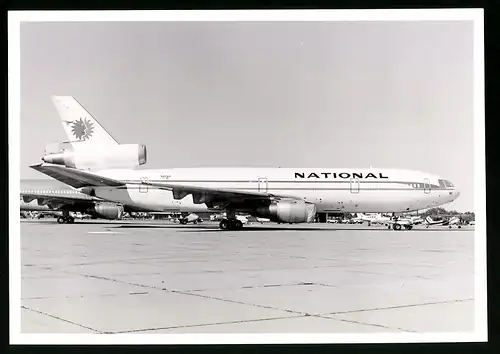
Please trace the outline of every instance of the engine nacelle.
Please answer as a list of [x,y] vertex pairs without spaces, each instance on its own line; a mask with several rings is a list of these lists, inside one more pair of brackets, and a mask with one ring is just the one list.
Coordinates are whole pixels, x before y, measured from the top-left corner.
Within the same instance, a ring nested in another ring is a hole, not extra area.
[[109,219],[113,220],[122,218],[124,210],[124,207],[121,205],[113,203],[98,203],[100,204],[96,204],[93,211],[95,215],[105,219]]
[[307,203],[301,200],[290,200],[273,201],[268,207],[260,207],[255,211],[261,216],[268,218],[272,221],[276,222],[291,223],[297,223],[312,222],[316,213],[316,209],[314,204]]
[[88,148],[82,151],[75,152],[68,150],[56,153],[47,154],[42,159],[44,162],[61,165],[68,167],[80,169],[100,169],[123,168],[134,168],[147,163],[147,153],[146,146],[141,144],[121,144],[113,147],[108,147],[104,149]]

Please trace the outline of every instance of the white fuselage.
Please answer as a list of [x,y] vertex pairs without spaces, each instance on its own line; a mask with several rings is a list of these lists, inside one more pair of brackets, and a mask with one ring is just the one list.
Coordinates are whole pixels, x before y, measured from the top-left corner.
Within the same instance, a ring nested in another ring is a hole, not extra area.
[[315,204],[317,212],[383,213],[413,211],[437,206],[454,201],[460,194],[450,182],[445,183],[437,176],[418,171],[386,169],[270,168],[177,168],[179,169],[149,170],[104,170],[95,173],[105,177],[127,182],[126,187],[94,187],[95,196],[112,201],[137,206],[156,211],[202,211],[207,210],[206,204],[194,204],[192,196],[188,195],[180,200],[175,200],[171,191],[138,183],[142,181],[158,183],[167,183],[171,185],[204,187],[214,189],[268,193],[278,196],[298,198]]

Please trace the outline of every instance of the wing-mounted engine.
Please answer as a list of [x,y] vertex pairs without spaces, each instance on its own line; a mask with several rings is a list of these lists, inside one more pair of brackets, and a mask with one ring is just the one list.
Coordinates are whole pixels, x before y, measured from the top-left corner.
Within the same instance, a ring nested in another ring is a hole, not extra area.
[[270,205],[265,207],[260,207],[256,209],[256,214],[263,217],[268,218],[272,221],[276,222],[291,223],[296,223],[313,222],[316,212],[315,204],[305,202],[301,200],[287,199],[282,199],[284,200],[272,201]]
[[122,218],[124,210],[123,206],[118,204],[105,202],[101,203],[95,205],[93,209],[89,211],[89,214],[93,214],[105,219],[109,219],[113,220]]
[[22,196],[22,199],[24,203],[29,203],[36,199],[35,197],[29,195],[26,195]]
[[111,147],[107,147],[106,149],[88,148],[77,152],[69,150],[46,154],[42,159],[45,162],[80,169],[100,169],[123,168],[134,168],[147,163],[147,150],[145,145],[141,144],[121,144]]

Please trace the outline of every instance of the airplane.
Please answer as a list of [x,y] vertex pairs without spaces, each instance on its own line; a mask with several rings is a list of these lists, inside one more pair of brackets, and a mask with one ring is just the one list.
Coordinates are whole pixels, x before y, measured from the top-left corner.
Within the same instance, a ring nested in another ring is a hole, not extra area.
[[396,230],[404,229],[411,230],[413,226],[421,223],[424,221],[418,216],[408,216],[400,217],[396,216],[392,217],[383,216],[379,214],[374,214],[368,215],[361,213],[357,213],[358,217],[362,220],[367,222],[369,226],[372,224],[382,224],[386,226],[390,229],[391,227]]
[[[289,223],[312,222],[316,212],[401,212],[426,208],[451,202],[459,196],[459,192],[455,187],[439,188],[439,177],[417,171],[397,170],[365,170],[311,169],[308,173],[298,169],[240,168],[194,168],[146,170],[102,170],[97,173],[73,169],[61,166],[40,164],[31,167],[36,170],[79,189],[83,193],[106,200],[139,207],[150,210],[167,208],[173,202],[188,200],[187,204],[204,205],[211,211],[226,212],[228,217],[220,222],[221,229],[240,229],[242,225],[235,217],[237,212],[246,213],[254,216],[267,218],[276,222]],[[322,173],[336,175],[358,175],[363,177],[347,180],[331,179],[327,180],[307,179],[301,176],[318,175]],[[375,175],[387,178],[382,182],[378,180],[371,180],[365,176]],[[422,188],[411,187],[416,180],[423,180]]]
[[404,216],[398,220],[404,220],[408,221],[413,225],[418,225],[423,223],[425,221],[419,216],[414,216],[408,215],[410,216]]
[[388,223],[391,219],[390,217],[383,216],[379,214],[369,214],[357,213],[358,218],[364,222],[367,222],[368,225],[375,224],[382,224],[387,225]]
[[[57,223],[74,223],[75,219],[70,213],[81,213],[90,215],[95,218],[99,218],[111,220],[118,220],[122,218],[124,212],[128,213],[133,212],[148,212],[150,210],[136,206],[126,205],[118,202],[110,202],[94,196],[90,196],[57,180],[51,179],[21,179],[20,202],[20,211],[36,211],[46,215],[51,215],[58,216]],[[195,207],[185,206],[180,203],[175,203],[166,209],[174,211],[188,212],[195,210],[206,209],[206,207],[194,206]]]
[[388,227],[388,229],[401,230],[401,229],[412,230],[413,226],[423,221],[418,217],[402,217],[394,215],[393,217],[389,217],[383,216],[377,214],[376,216],[369,218],[365,218],[365,220],[368,220],[370,226],[371,223],[382,224]]
[[236,218],[241,222],[242,222],[243,225],[248,223],[249,222],[247,216],[243,215],[235,215]]
[[256,216],[256,221],[262,224],[268,222],[272,221],[271,220],[267,218],[257,217]]
[[456,226],[461,229],[461,225],[460,218],[456,216],[451,216],[450,218],[446,219],[446,218],[438,220],[434,220],[429,216],[427,216],[425,220],[426,226],[427,229],[431,226],[447,226],[452,229],[452,226]]
[[[224,230],[240,230],[244,224],[236,218],[236,213],[244,213],[282,223],[296,223],[313,222],[317,212],[384,213],[408,212],[438,206],[455,200],[461,194],[452,183],[435,175],[418,171],[397,169],[305,168],[192,168],[158,169],[108,168],[96,171],[79,169],[60,164],[49,164],[45,162],[29,167],[80,190],[84,194],[117,203],[149,209],[163,209],[171,205],[173,201],[180,203],[189,198],[187,204],[203,206],[210,212],[226,212],[227,217],[220,221],[219,227]],[[82,108],[75,111],[84,115],[79,117],[73,110],[75,106],[67,102],[77,102],[70,96],[58,96],[54,99],[55,105],[62,105],[69,111],[62,115],[63,124],[77,124],[66,117],[92,124],[93,131],[73,133],[78,142],[88,143],[93,135],[102,136],[104,130],[96,120]],[[128,159],[137,158],[137,152],[129,152]],[[401,229],[401,224],[394,224],[393,229]],[[102,154],[107,154],[106,149],[102,149]],[[123,155],[120,159],[127,160]]]
[[194,224],[202,223],[203,221],[203,219],[196,214],[192,213],[189,214],[185,216],[181,216],[178,220],[180,224],[185,225],[191,222]]
[[57,223],[74,223],[75,217],[70,215],[70,212],[76,213],[77,212],[91,215],[92,217],[112,220],[121,219],[123,212],[130,208],[124,208],[120,203],[110,203],[101,199],[96,197],[92,197],[56,180],[50,179],[45,180],[41,179],[21,179],[20,204],[20,211],[36,211],[46,215],[51,215],[58,216]]
[[452,226],[456,226],[457,228],[461,228],[461,222],[459,217],[455,216],[450,218],[447,224],[449,228],[452,228]]
[[[227,217],[226,213],[223,213],[219,214],[214,214],[210,216],[210,220],[213,221],[220,221],[226,218],[228,218]],[[247,224],[249,220],[248,221],[248,216],[244,215],[236,215],[234,216],[244,224]]]

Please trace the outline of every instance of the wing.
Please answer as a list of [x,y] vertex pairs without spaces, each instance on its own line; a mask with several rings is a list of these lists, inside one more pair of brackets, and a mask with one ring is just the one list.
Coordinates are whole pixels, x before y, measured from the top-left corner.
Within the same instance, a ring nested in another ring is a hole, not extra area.
[[205,204],[210,208],[219,206],[221,207],[230,203],[236,206],[248,206],[249,204],[256,205],[267,205],[272,200],[279,200],[284,198],[289,199],[297,199],[297,197],[284,195],[276,195],[272,193],[236,190],[220,188],[214,188],[199,186],[174,184],[166,182],[158,182],[142,181],[141,183],[161,189],[169,190],[173,192],[174,199],[181,199],[190,194],[193,196],[193,202],[196,204]]
[[[37,200],[37,204],[40,206],[47,206],[51,209],[58,210],[63,210],[75,208],[84,210],[85,209],[94,206],[95,202],[100,199],[84,195],[77,195],[77,194],[69,196],[61,195],[53,195],[49,193],[46,194],[42,193],[21,193],[20,195],[25,203],[29,203],[33,201],[33,200]],[[31,210],[29,206],[21,206],[21,209]]]
[[31,166],[30,167],[55,179],[73,187],[78,188],[90,186],[112,186],[116,187],[125,185],[124,182],[108,178],[98,175],[75,169],[54,165],[46,165],[40,164]]
[[186,196],[191,194],[195,204],[206,204],[209,208],[216,207],[222,207],[228,204],[232,204],[236,206],[261,205],[267,205],[272,200],[278,200],[283,198],[292,199],[297,199],[294,196],[278,195],[262,192],[250,192],[237,190],[205,187],[201,186],[189,186],[169,183],[167,182],[153,182],[144,180],[135,182],[115,180],[95,174],[79,170],[55,165],[45,165],[41,164],[30,167],[36,170],[64,183],[77,188],[95,186],[109,186],[118,187],[130,184],[146,185],[166,190],[171,190],[175,199],[182,199]]
[[48,193],[21,193],[20,195],[25,203],[28,203],[36,199],[41,200],[62,203],[88,202],[91,202],[99,199],[97,198],[78,193],[70,196],[68,195],[55,195]]

